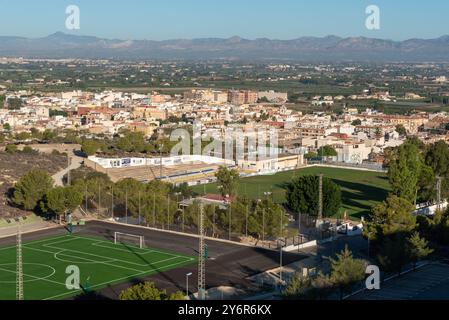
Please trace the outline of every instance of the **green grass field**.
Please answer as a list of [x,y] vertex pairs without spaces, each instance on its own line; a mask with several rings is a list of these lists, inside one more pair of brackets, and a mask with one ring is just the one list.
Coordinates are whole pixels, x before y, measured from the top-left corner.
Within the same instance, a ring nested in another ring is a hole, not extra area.
[[[110,285],[121,283],[134,279],[194,263],[196,258],[174,253],[146,248],[141,249],[136,246],[121,243],[117,244],[111,242],[88,237],[83,237],[75,235],[65,235],[22,244],[23,266],[24,296],[25,300],[41,300],[62,299],[83,294],[83,288],[89,288],[93,291]],[[12,300],[16,298],[16,250],[15,246],[0,248],[0,300]],[[65,283],[67,278],[66,269],[70,264],[78,267],[80,271],[80,290],[68,290]]]
[[[355,219],[360,219],[361,216],[369,212],[372,206],[384,200],[390,190],[388,179],[384,173],[325,167],[311,167],[292,171],[282,172],[274,175],[260,176],[245,178],[241,179],[238,189],[238,194],[245,194],[249,197],[255,199],[262,198],[265,192],[272,192],[274,201],[278,203],[285,203],[285,188],[287,183],[290,182],[294,175],[313,175],[322,173],[326,177],[330,178],[341,187],[343,204],[339,214],[342,215],[346,210],[348,215]],[[208,193],[219,193],[215,183],[203,186],[194,186],[193,190],[199,194]]]

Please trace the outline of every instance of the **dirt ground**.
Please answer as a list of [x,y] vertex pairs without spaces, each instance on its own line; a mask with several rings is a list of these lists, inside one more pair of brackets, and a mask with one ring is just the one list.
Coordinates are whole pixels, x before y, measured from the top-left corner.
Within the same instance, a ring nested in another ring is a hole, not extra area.
[[18,208],[13,207],[8,204],[8,193],[18,179],[23,175],[33,168],[40,168],[48,171],[51,176],[67,165],[67,159],[65,155],[58,155],[38,153],[30,153],[32,154],[21,153],[9,154],[5,152],[0,152],[0,218],[14,218],[12,217],[27,215],[28,213]]

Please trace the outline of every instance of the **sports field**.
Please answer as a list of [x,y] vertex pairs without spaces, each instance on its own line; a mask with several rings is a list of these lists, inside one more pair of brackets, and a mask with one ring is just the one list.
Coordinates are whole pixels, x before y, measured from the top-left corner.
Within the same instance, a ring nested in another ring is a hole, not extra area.
[[[80,295],[111,285],[138,279],[149,275],[194,263],[196,258],[180,254],[148,248],[142,248],[129,244],[120,243],[116,244],[112,242],[89,237],[74,235],[66,235],[29,242],[22,245],[24,294],[25,300],[60,299]],[[16,298],[16,246],[0,247],[0,300],[11,300]],[[78,266],[80,273],[80,289],[66,289],[66,279],[71,274],[66,274],[67,266]]]
[[[321,173],[332,180],[341,187],[342,193],[342,206],[340,211],[340,215],[347,211],[348,215],[356,219],[369,212],[372,206],[384,200],[390,190],[390,186],[387,178],[386,173],[326,167],[311,167],[292,171],[281,172],[274,175],[258,176],[241,179],[238,189],[238,194],[245,194],[249,197],[255,199],[264,197],[264,192],[271,192],[275,202],[280,203],[285,203],[285,189],[287,185],[295,175],[316,175]],[[219,193],[216,184],[210,184],[206,185],[192,187],[194,191],[200,194],[207,193]]]

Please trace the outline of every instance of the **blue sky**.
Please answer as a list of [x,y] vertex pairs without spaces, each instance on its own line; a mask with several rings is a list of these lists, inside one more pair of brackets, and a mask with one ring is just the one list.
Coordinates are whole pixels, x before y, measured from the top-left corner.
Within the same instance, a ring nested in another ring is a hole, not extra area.
[[[160,40],[165,39],[239,36],[250,39],[265,37],[275,39],[291,39],[303,36],[323,36],[327,35],[350,36],[362,36],[400,40],[411,38],[432,38],[449,34],[449,20],[447,16],[449,9],[449,1],[445,0],[263,0],[71,0],[0,0],[0,35],[11,35],[31,37],[41,37],[59,31],[84,35],[93,35],[107,38]],[[65,8],[71,4],[79,5],[80,11],[80,30],[70,32],[65,29]],[[365,28],[365,7],[374,4],[380,8],[381,20],[381,29],[373,31]]]

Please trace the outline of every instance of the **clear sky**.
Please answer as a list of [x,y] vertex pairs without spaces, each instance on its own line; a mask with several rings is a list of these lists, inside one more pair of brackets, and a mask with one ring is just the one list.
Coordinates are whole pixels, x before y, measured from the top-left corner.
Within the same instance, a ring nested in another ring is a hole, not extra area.
[[[8,35],[32,37],[42,37],[58,31],[83,35],[91,35],[108,38],[162,40],[167,39],[214,37],[226,38],[236,35],[250,39],[264,37],[274,39],[291,39],[303,36],[324,36],[328,35],[349,36],[363,36],[399,40],[411,38],[432,38],[449,34],[449,0],[443,0],[211,0],[0,0],[0,35]],[[80,8],[80,30],[72,31],[65,30],[66,7],[73,4]],[[380,9],[380,30],[368,30],[365,26],[366,15],[365,10],[368,5],[377,5]]]

